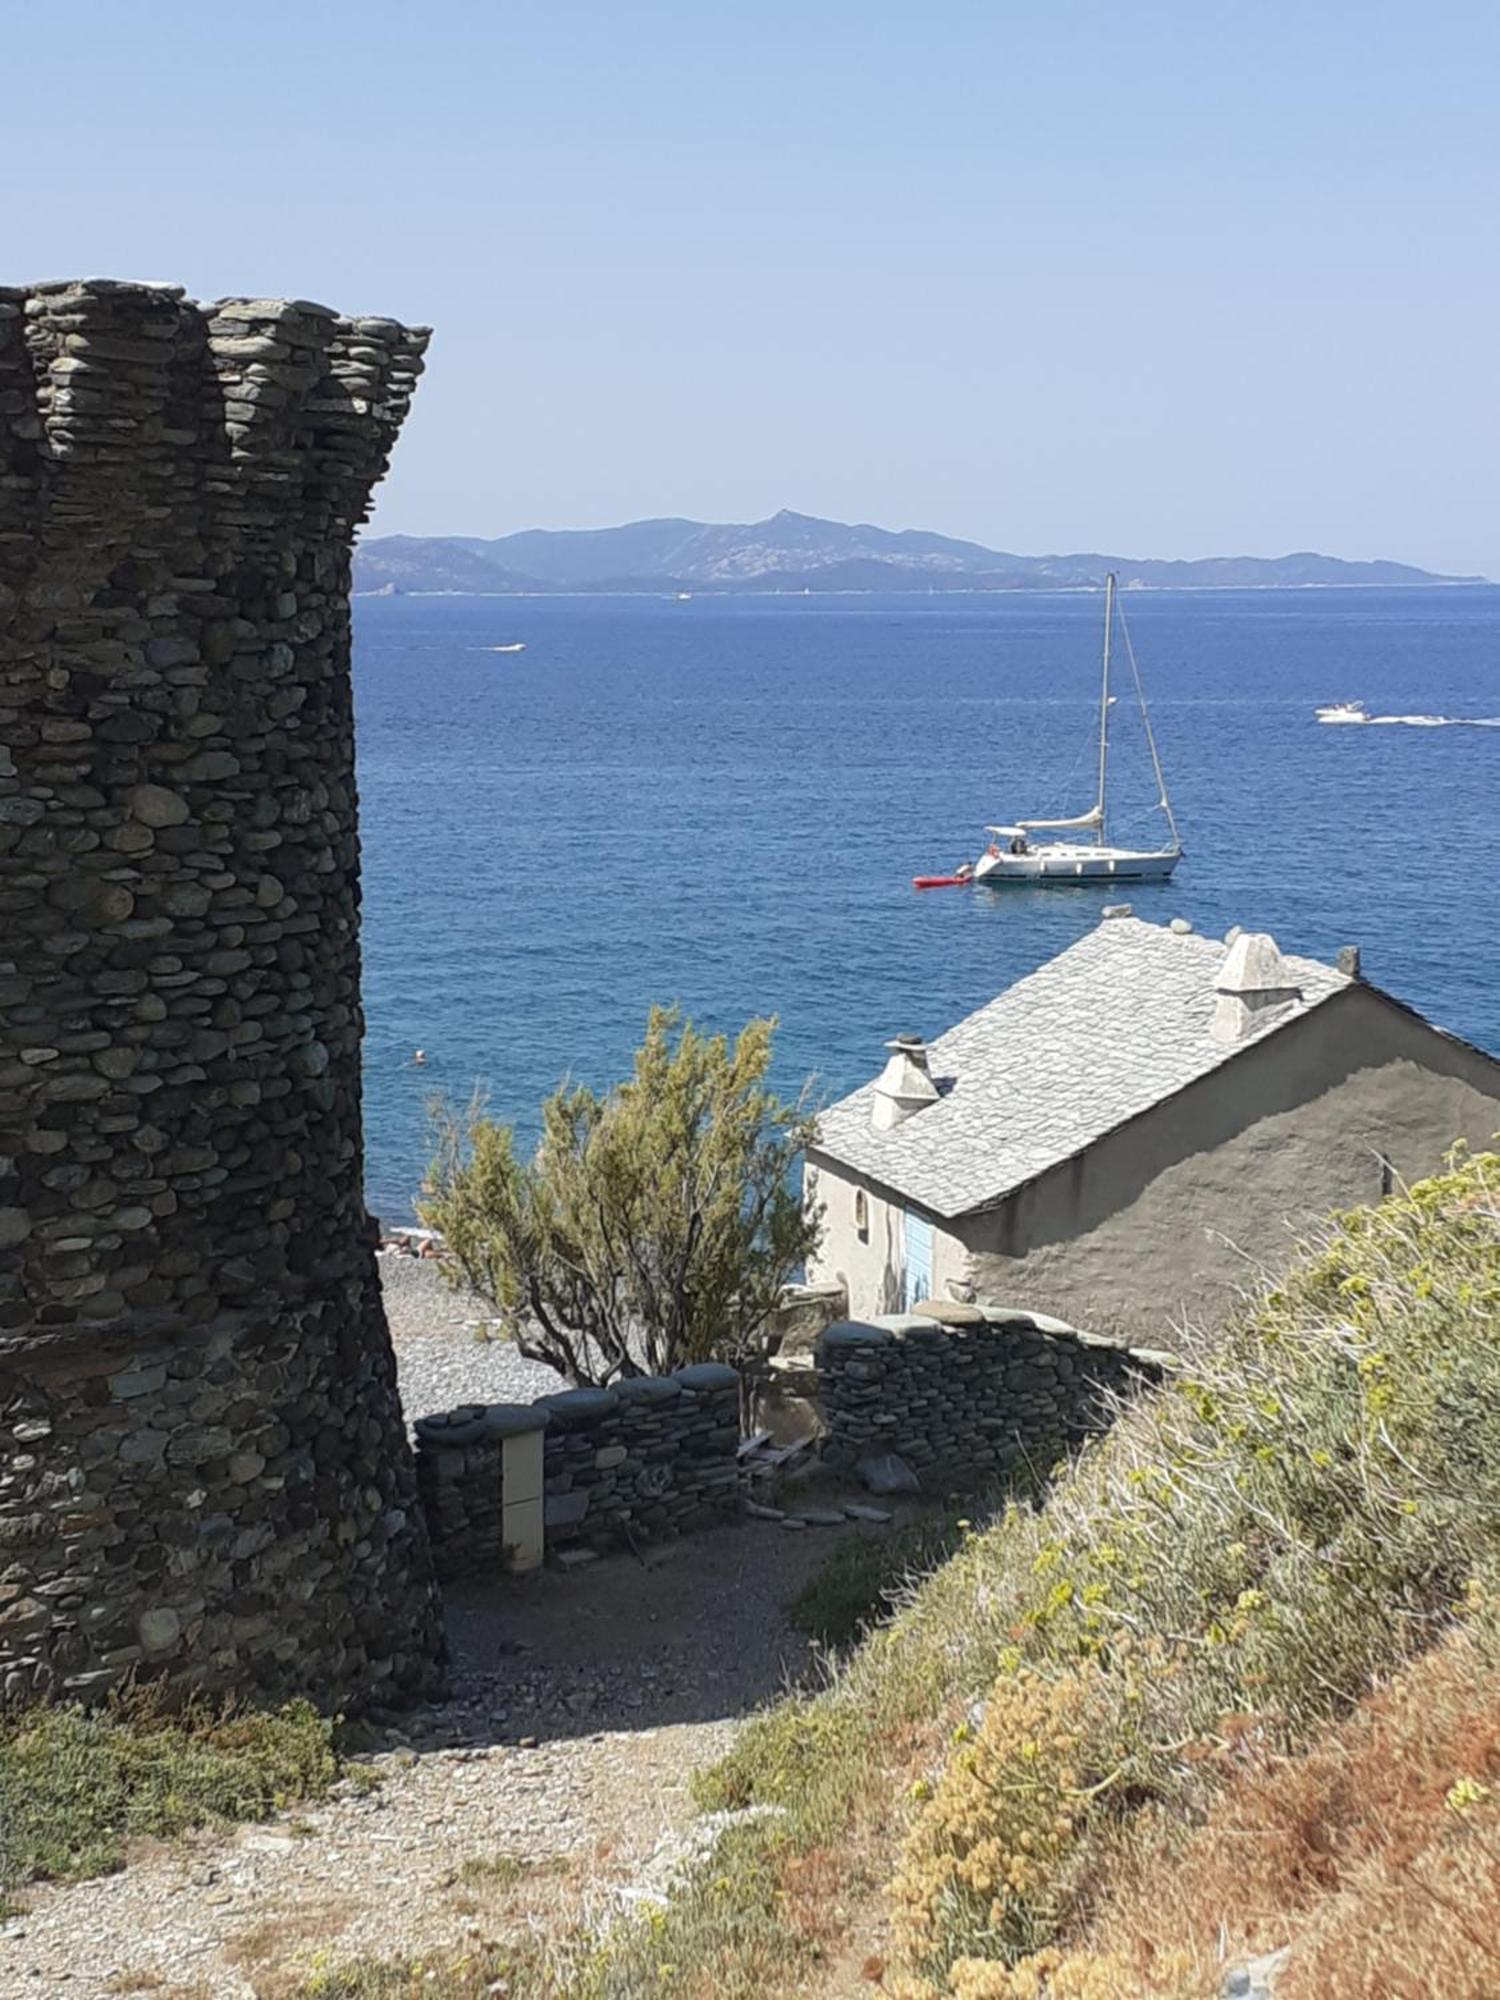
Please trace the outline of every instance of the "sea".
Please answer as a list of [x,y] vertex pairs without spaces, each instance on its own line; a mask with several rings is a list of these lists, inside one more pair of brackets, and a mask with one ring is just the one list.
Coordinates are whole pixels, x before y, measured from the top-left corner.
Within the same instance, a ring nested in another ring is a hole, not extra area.
[[[1171,883],[1102,889],[913,890],[912,879],[978,856],[987,822],[1085,812],[1094,800],[1102,598],[1098,593],[826,596],[366,597],[355,601],[355,678],[363,850],[367,1181],[370,1206],[389,1222],[408,1221],[431,1149],[434,1102],[462,1108],[477,1096],[531,1142],[541,1100],[567,1076],[603,1089],[626,1074],[653,1002],[676,1003],[699,1025],[733,1035],[753,1015],[777,1017],[776,1082],[831,1100],[875,1074],[894,1033],[936,1034],[1083,935],[1111,899],[1217,936],[1236,923],[1324,960],[1357,943],[1367,976],[1454,1033],[1500,1055],[1500,587],[1126,593],[1123,604],[1186,854]],[[1111,837],[1156,843],[1165,827],[1126,654],[1117,645],[1111,718]],[[1315,707],[1356,698],[1384,722],[1356,728],[1318,725]]]

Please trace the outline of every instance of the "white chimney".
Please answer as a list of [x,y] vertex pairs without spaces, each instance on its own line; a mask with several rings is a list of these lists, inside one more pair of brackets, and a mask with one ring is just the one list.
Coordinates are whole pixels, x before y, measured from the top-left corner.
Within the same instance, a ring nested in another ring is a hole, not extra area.
[[871,1123],[874,1130],[888,1130],[897,1126],[928,1104],[937,1100],[940,1094],[929,1073],[926,1047],[918,1036],[900,1036],[885,1044],[892,1053],[874,1088]]
[[1273,938],[1269,934],[1240,932],[1230,944],[1216,981],[1217,1002],[1210,1033],[1217,1043],[1232,1044],[1246,1039],[1303,998]]

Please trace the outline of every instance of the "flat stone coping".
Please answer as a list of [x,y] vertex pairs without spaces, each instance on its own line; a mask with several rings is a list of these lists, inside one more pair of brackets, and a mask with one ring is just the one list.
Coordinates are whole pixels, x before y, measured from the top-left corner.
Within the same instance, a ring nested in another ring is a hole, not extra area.
[[948,1326],[978,1326],[986,1323],[984,1313],[977,1307],[956,1302],[925,1300],[916,1303],[913,1309],[913,1315],[929,1319]]
[[675,1372],[675,1378],[685,1390],[694,1392],[738,1388],[740,1380],[739,1372],[723,1363],[706,1362],[687,1366]]
[[458,1448],[483,1441],[521,1435],[552,1426],[561,1431],[589,1430],[623,1405],[652,1407],[666,1405],[684,1395],[739,1390],[741,1373],[726,1363],[691,1364],[668,1376],[627,1377],[606,1388],[580,1387],[558,1391],[527,1404],[464,1405],[417,1419],[413,1427],[419,1439],[428,1446]]
[[484,1421],[487,1436],[502,1438],[527,1434],[547,1428],[551,1413],[537,1405],[497,1404],[489,1406]]
[[986,1325],[1001,1330],[1020,1332],[1039,1331],[1037,1316],[1024,1309],[999,1306],[981,1306],[976,1308],[981,1314]]
[[933,1323],[925,1317],[915,1312],[907,1313],[903,1312],[874,1316],[866,1323],[898,1337],[914,1333],[931,1332]]
[[825,1329],[819,1337],[819,1347],[844,1347],[884,1345],[896,1338],[889,1326],[866,1321],[849,1320],[834,1323]]
[[680,1397],[683,1392],[681,1381],[675,1376],[644,1375],[623,1378],[613,1385],[615,1395],[621,1402],[643,1404],[652,1406],[665,1404]]
[[545,1429],[551,1413],[541,1405],[495,1404],[486,1406],[466,1405],[446,1413],[439,1413],[418,1419],[414,1427],[419,1437],[430,1445],[457,1448],[470,1444],[524,1434]]
[[591,1427],[618,1407],[618,1396],[613,1388],[573,1388],[541,1398],[536,1406],[548,1413],[560,1429],[568,1430]]

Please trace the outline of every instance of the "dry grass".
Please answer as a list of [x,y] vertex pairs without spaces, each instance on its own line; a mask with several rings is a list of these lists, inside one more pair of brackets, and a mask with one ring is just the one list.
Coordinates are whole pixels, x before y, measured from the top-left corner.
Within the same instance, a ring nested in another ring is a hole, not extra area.
[[500,1891],[509,1890],[526,1883],[565,1872],[568,1866],[566,1858],[554,1856],[539,1860],[518,1856],[502,1854],[467,1858],[447,1880],[468,1887],[483,1887]]
[[359,1906],[352,1901],[330,1897],[279,1912],[237,1933],[223,1949],[226,1962],[257,1978],[257,2000],[277,2000],[298,1990],[310,1955],[325,1950],[343,1931]]
[[1298,1756],[1275,1757],[1245,1738],[1226,1747],[1219,1796],[1185,1841],[1152,1817],[1133,1828],[1114,1872],[1121,1884],[1091,1925],[1091,1936],[1128,1949],[1132,1963],[1145,1969],[1172,1952],[1185,1958],[1199,1987],[1218,1974],[1222,1957],[1293,1947],[1277,1988],[1284,2000],[1353,2000],[1376,1992],[1475,1997],[1500,1992],[1500,1663],[1490,1634],[1463,1631],[1412,1664]]
[[150,1995],[152,2000],[215,2000],[208,1988],[200,1982],[189,1985],[169,1982],[165,1977],[150,1971],[131,1972],[127,1970],[117,1975],[103,1991],[111,1995]]

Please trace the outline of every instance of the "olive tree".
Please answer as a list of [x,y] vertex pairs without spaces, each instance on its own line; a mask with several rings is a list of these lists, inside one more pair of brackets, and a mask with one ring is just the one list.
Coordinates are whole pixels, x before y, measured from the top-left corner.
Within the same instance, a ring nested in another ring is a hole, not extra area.
[[753,1351],[783,1288],[817,1247],[821,1212],[802,1206],[790,1170],[816,1131],[807,1088],[789,1105],[766,1089],[775,1021],[754,1019],[730,1046],[725,1037],[704,1035],[672,1009],[653,1010],[630,1079],[602,1096],[567,1081],[542,1106],[542,1139],[529,1161],[520,1155],[512,1127],[492,1121],[477,1104],[463,1117],[439,1110],[437,1152],[420,1213],[444,1238],[449,1276],[488,1301],[522,1354],[551,1365],[573,1383],[595,1385],[708,1359],[738,1361]]

